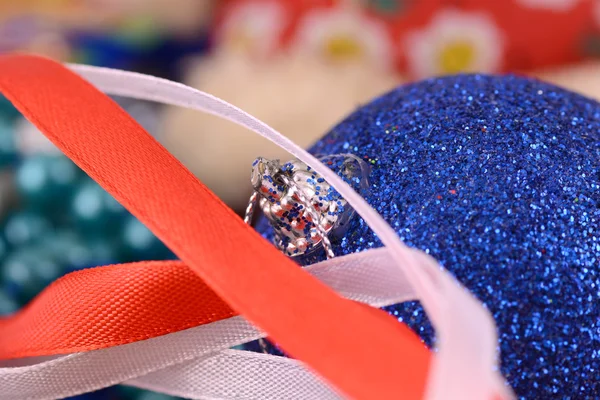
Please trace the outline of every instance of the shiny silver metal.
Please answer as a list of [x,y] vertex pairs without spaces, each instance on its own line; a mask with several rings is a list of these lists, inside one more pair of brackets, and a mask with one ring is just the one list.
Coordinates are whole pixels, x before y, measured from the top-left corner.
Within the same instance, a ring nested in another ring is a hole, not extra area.
[[250,197],[245,213],[244,220],[245,224],[251,224],[252,222],[253,215],[255,210],[258,198],[258,193],[254,191]]
[[[334,257],[329,235],[349,221],[353,212],[346,202],[327,182],[304,163],[296,159],[282,165],[279,160],[270,160],[260,157],[253,162],[251,180],[254,191],[249,201],[244,220],[249,224],[258,205],[275,231],[275,244],[287,255],[293,257],[303,255],[322,246],[328,259]],[[367,184],[368,166],[356,156],[349,154],[326,156],[321,160],[337,168],[339,174],[350,182],[356,182],[357,190]]]
[[[313,243],[317,244],[321,243],[325,251],[327,260],[335,256],[332,249],[331,243],[328,237],[329,231],[333,228],[333,224],[327,224],[327,231],[321,222],[322,221],[322,217],[313,206],[313,204],[305,195],[302,188],[294,181],[290,178],[284,175],[280,178],[289,188],[293,190],[295,194],[299,199],[301,203],[305,206],[306,212],[312,221],[316,221],[315,227],[316,229],[316,234],[311,232],[311,238]],[[283,243],[279,245],[283,248]]]

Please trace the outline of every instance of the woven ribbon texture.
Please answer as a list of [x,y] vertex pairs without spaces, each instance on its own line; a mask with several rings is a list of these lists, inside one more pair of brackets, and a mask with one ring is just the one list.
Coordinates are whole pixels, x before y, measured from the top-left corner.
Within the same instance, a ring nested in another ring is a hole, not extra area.
[[[359,399],[418,399],[423,397],[431,357],[413,332],[381,311],[344,299],[328,287],[299,268],[242,221],[115,103],[83,79],[56,62],[33,56],[14,55],[0,57],[0,91],[60,149],[154,232],[220,298],[233,310],[243,315],[274,338],[290,355],[302,360],[346,395]],[[89,326],[64,327],[55,334],[73,337],[89,335],[110,322],[113,306],[87,308],[88,313],[96,315]],[[55,324],[50,315],[34,320],[49,330]],[[3,332],[11,332],[10,325],[18,321],[19,315],[2,322]],[[154,291],[151,280],[135,290]],[[116,344],[114,335],[102,338],[107,346]],[[112,302],[120,301],[119,296],[136,295],[130,293],[113,293]],[[73,301],[64,292],[56,301]],[[94,285],[87,290],[101,292],[103,287]],[[165,333],[164,325],[162,330],[146,336],[158,336]],[[223,303],[222,312],[226,315],[229,309]],[[196,322],[201,324],[202,316],[198,314]],[[12,337],[2,334],[9,343]]]

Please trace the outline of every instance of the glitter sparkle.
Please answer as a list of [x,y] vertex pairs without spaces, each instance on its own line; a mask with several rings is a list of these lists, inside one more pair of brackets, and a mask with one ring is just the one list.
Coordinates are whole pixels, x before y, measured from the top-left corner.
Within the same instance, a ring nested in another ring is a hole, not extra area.
[[[600,218],[600,105],[596,102],[544,83],[514,76],[492,77],[474,75],[433,79],[400,88],[359,109],[336,127],[310,150],[316,154],[352,153],[372,165],[370,190],[365,199],[391,224],[405,243],[429,253],[451,272],[491,310],[499,330],[503,374],[521,399],[600,399],[600,237],[598,225]],[[355,218],[346,236],[332,241],[335,254],[342,255],[382,245],[360,218]],[[415,302],[388,307],[389,312],[412,327],[429,345],[433,344],[433,330],[421,307]],[[314,256],[301,262],[308,264],[318,260]],[[264,226],[260,229],[269,237],[269,231]]]

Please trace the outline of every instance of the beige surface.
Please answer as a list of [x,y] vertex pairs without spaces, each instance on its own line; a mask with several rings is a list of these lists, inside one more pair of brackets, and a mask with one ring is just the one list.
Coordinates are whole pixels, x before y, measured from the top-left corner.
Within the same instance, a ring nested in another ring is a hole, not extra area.
[[[248,62],[233,54],[221,54],[192,67],[186,83],[192,86],[222,98],[264,121],[302,146],[308,146],[355,108],[396,85],[397,78],[379,73],[374,73],[371,69],[357,65],[342,67],[322,64],[304,59],[281,58],[268,64]],[[290,156],[264,139],[227,121],[194,111],[177,108],[167,110],[161,135],[163,143],[216,193],[231,206],[238,210],[244,208],[250,191],[250,165],[257,156],[287,160]]]
[[[397,85],[401,80],[397,77],[384,74],[366,66],[352,65],[327,65],[304,58],[291,59],[281,58],[268,64],[249,61],[237,55],[223,53],[192,65],[185,83],[225,99],[269,124],[302,146],[308,146],[361,104]],[[198,112],[171,107],[166,114],[161,135],[166,146],[226,202],[238,211],[244,208],[250,191],[249,176],[251,163],[258,156],[287,159],[287,155],[265,140],[231,123]],[[600,62],[568,67],[534,75],[600,100]]]
[[590,62],[578,65],[567,66],[550,70],[540,72],[534,75],[543,80],[548,81],[582,94],[586,96],[600,101],[600,61],[595,62]]

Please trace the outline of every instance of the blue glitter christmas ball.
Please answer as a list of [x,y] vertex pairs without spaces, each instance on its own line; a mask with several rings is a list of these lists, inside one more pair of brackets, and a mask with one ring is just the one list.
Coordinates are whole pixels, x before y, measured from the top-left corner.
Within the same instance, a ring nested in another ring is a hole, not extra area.
[[[481,300],[492,312],[499,330],[502,373],[521,399],[596,399],[600,398],[600,208],[600,104],[557,87],[527,78],[511,76],[495,77],[474,75],[433,79],[399,88],[360,108],[337,126],[310,150],[315,154],[353,153],[371,164],[370,187],[366,199],[391,225],[405,243],[431,254]],[[380,241],[357,216],[344,237],[333,239],[333,250],[338,256],[381,246]],[[428,344],[432,345],[433,331],[422,308],[414,301],[386,308],[390,313],[413,328]],[[301,264],[316,262],[319,256],[302,259]],[[267,237],[273,234],[265,225],[260,229]]]

